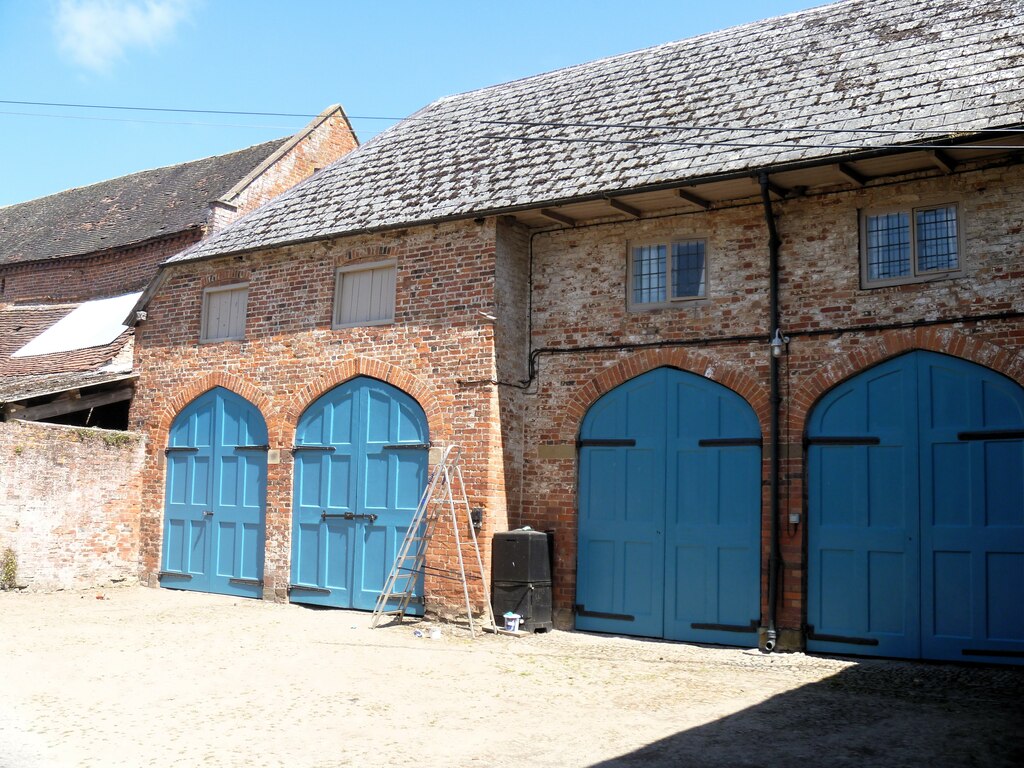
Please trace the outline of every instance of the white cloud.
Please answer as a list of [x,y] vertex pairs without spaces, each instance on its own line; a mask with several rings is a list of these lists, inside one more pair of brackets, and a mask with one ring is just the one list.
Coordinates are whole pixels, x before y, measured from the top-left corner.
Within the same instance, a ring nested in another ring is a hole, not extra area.
[[60,0],[56,15],[55,31],[60,47],[75,63],[92,70],[101,72],[106,71],[131,48],[147,47],[152,48],[172,36],[177,26],[188,17],[193,0]]

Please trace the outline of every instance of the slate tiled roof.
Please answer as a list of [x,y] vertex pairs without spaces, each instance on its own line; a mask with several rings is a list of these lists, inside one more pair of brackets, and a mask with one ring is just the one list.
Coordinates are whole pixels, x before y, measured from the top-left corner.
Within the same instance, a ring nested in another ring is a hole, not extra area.
[[137,243],[156,237],[186,230],[207,223],[208,204],[229,190],[291,137],[268,142],[231,153],[166,167],[149,170],[70,190],[27,202],[0,208],[0,265],[53,259],[84,254]]
[[[954,133],[1024,123],[1024,0],[988,0],[982,4],[954,0],[851,0],[441,99],[397,125],[250,216],[170,261],[188,260],[330,236],[566,201],[578,197],[834,157],[861,148],[933,138],[928,129]],[[911,132],[881,139],[857,131],[880,128]],[[823,134],[794,131],[799,127],[837,131]],[[505,124],[501,121],[525,121],[534,125]]]

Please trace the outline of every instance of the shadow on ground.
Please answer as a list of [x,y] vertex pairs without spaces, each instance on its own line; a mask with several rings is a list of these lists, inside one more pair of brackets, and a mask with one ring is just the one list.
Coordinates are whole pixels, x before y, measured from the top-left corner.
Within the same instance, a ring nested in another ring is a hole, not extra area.
[[622,766],[739,767],[783,766],[789,768],[865,766],[946,768],[972,766],[991,768],[1024,766],[1024,668],[1005,668],[918,664],[903,662],[865,661],[824,680],[769,699],[763,703],[704,726],[683,731],[611,760],[595,764],[592,768],[610,768]]

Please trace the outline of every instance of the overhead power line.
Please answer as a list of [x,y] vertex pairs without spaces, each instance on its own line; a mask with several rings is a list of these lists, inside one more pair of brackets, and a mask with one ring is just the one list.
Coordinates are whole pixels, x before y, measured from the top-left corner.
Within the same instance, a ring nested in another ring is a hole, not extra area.
[[[761,126],[734,124],[718,124],[670,125],[655,123],[612,123],[568,121],[506,120],[451,116],[414,115],[402,117],[374,115],[346,115],[351,120],[371,120],[397,122],[401,120],[515,127],[564,129],[582,128],[663,131],[672,132],[717,131],[743,131],[762,134],[803,133],[814,135],[861,134],[870,136],[921,135],[947,136],[959,133],[970,134],[1024,134],[1024,128],[998,129],[963,129],[952,127],[938,129],[860,128],[853,127],[827,128],[797,125]],[[309,113],[225,110],[110,105],[14,100],[0,100],[0,104],[65,108],[149,112],[269,117],[288,117],[310,119],[318,115]],[[83,118],[76,116],[15,112],[0,113],[61,118]],[[221,124],[148,121],[156,124],[211,125],[221,128]],[[265,127],[282,128],[285,126],[239,126],[229,125],[223,127]]]

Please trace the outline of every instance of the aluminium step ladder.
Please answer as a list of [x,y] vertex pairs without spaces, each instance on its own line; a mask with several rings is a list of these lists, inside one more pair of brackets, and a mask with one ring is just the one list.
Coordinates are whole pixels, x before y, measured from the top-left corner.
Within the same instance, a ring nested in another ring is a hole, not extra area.
[[[398,616],[398,621],[403,620],[413,596],[418,578],[428,572],[434,577],[461,581],[471,637],[476,635],[460,534],[460,525],[467,525],[470,534],[485,603],[485,617],[490,624],[485,630],[497,632],[487,584],[461,468],[461,446],[449,445],[443,449],[441,457],[431,473],[405,537],[401,544],[383,590],[378,597],[371,621],[371,628],[376,628],[384,616]],[[427,548],[438,527],[445,521],[449,521],[458,558],[458,571],[427,566],[425,562]],[[388,603],[398,600],[397,607],[388,608]]]

